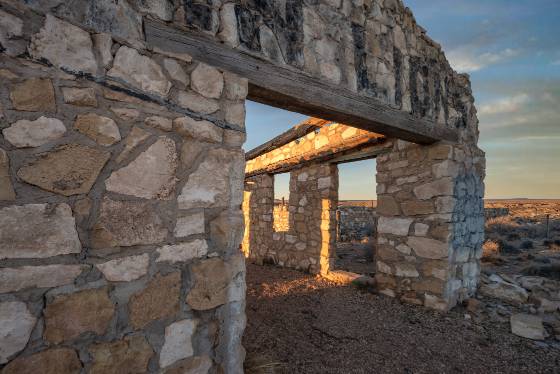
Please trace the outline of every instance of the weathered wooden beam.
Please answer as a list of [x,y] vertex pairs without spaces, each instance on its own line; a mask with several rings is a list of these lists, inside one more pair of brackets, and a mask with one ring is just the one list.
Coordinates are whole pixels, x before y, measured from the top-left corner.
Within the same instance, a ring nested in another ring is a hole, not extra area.
[[283,146],[312,132],[331,122],[331,121],[324,120],[312,117],[296,125],[292,128],[263,144],[245,153],[246,160],[250,160]]
[[190,31],[182,30],[151,20],[145,20],[145,32],[148,45],[172,52],[189,54],[198,60],[245,77],[249,80],[249,99],[277,107],[328,120],[353,126],[392,137],[423,144],[429,144],[442,140],[454,142],[458,140],[457,132],[445,126],[422,119],[414,118],[411,114],[392,108],[387,104],[310,76],[301,71],[287,65],[279,66],[242,50],[231,48],[207,36]]
[[369,146],[362,149],[354,150],[349,151],[348,153],[339,155],[328,161],[331,163],[340,164],[353,162],[366,160],[375,158],[381,154],[390,150],[385,146],[384,142],[382,146],[378,145]]

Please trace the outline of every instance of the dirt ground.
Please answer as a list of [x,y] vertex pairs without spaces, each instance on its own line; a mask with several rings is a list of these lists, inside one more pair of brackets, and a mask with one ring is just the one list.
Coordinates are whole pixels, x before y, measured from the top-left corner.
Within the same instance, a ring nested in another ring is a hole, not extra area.
[[373,244],[369,243],[343,242],[337,243],[336,251],[335,270],[341,270],[371,276],[374,274],[375,266],[373,260]]
[[460,306],[445,315],[419,307],[400,303],[395,299],[358,290],[353,286],[345,286],[295,271],[267,266],[247,265],[247,326],[243,341],[247,352],[246,373],[560,373],[560,347],[558,343],[535,342],[510,334],[508,322],[498,322],[490,318],[469,318],[465,309]]

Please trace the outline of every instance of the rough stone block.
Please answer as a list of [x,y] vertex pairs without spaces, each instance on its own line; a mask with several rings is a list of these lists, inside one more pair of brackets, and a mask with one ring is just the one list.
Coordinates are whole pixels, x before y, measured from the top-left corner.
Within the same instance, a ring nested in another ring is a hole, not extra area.
[[431,259],[440,259],[448,257],[449,253],[449,246],[447,243],[436,240],[430,238],[418,237],[409,237],[407,243],[414,251],[415,254],[419,257]]
[[77,354],[73,349],[65,348],[51,348],[29,356],[19,357],[11,362],[2,370],[2,374],[17,374],[30,373],[53,374],[79,374],[83,368]]
[[37,319],[30,313],[25,303],[17,301],[8,301],[0,303],[0,364],[6,363],[11,356],[24,349],[28,341]]
[[514,314],[510,317],[511,329],[512,333],[519,336],[529,339],[536,340],[545,340],[546,334],[543,324],[543,320],[541,316],[532,315],[519,313],[520,314]]
[[207,98],[212,98],[216,99],[221,97],[224,85],[224,81],[222,73],[220,71],[213,67],[200,62],[191,74],[191,86],[193,90]]
[[221,143],[223,138],[223,129],[208,121],[202,120],[198,121],[188,117],[180,117],[173,120],[173,129],[180,134],[184,136],[193,138],[201,141],[215,143]]
[[159,362],[161,368],[164,368],[178,361],[192,356],[194,352],[193,347],[192,340],[197,324],[197,320],[186,319],[173,323],[165,328],[165,339],[164,344],[161,350]]
[[403,218],[380,217],[378,221],[377,232],[384,234],[390,234],[402,236],[407,236],[409,231],[410,226],[414,219]]
[[208,249],[207,240],[197,239],[191,242],[164,246],[157,249],[159,256],[156,260],[156,262],[168,262],[172,263],[189,261],[189,260],[206,256]]
[[412,216],[430,214],[434,213],[434,207],[432,201],[427,201],[412,200],[406,201],[401,203],[400,205],[405,216]]
[[11,179],[10,172],[9,174],[10,165],[9,158],[7,152],[0,148],[0,201],[8,201],[15,200],[16,196]]
[[226,263],[221,258],[212,258],[192,266],[192,273],[194,285],[187,296],[187,302],[193,310],[207,310],[212,309],[227,302],[228,287],[231,280],[230,272]]
[[201,234],[205,233],[205,227],[204,212],[197,212],[199,213],[194,213],[187,216],[179,217],[176,224],[174,231],[175,237],[186,237],[192,235]]
[[50,79],[31,78],[16,86],[10,93],[10,98],[15,109],[23,111],[50,112],[56,112],[56,104],[54,90],[52,83]]
[[122,340],[106,343],[93,344],[89,349],[92,356],[93,362],[89,371],[90,374],[110,374],[133,373],[143,373],[147,372],[148,363],[154,353],[151,347],[143,336],[127,336]]
[[415,196],[419,199],[424,200],[430,199],[436,196],[449,196],[453,195],[454,189],[453,179],[448,177],[447,178],[443,178],[414,188],[414,192]]
[[91,107],[97,107],[98,104],[94,88],[81,88],[67,87],[63,87],[62,90],[64,101],[65,103],[78,106]]
[[126,282],[135,280],[147,274],[149,263],[149,254],[142,254],[144,255],[133,256],[116,259],[96,265],[96,266],[103,274],[107,280],[117,282]]
[[78,115],[74,124],[74,128],[98,143],[104,146],[110,146],[120,141],[121,137],[119,129],[114,120],[110,118],[98,115],[94,113],[89,113],[87,114],[82,114]]
[[55,287],[72,283],[75,279],[87,266],[81,265],[45,265],[41,266],[24,266],[12,268],[0,268],[0,293],[15,292],[25,289],[32,288],[40,288]]

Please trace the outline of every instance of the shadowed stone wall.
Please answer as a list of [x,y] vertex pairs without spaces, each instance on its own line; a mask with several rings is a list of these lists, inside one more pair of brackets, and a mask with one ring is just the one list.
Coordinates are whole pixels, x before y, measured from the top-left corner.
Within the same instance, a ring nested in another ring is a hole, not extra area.
[[289,217],[289,227],[287,231],[275,231],[272,224],[274,200],[273,176],[265,175],[248,178],[246,182],[244,209],[247,225],[243,244],[244,252],[250,260],[260,264],[267,262],[312,273],[327,273],[335,255],[336,229],[336,210],[338,198],[338,173],[336,165],[320,164],[301,168],[290,173],[290,194],[288,207]]
[[364,206],[340,206],[339,204],[337,211],[337,241],[344,242],[358,241],[365,238],[374,236],[377,225],[377,217],[375,208]]

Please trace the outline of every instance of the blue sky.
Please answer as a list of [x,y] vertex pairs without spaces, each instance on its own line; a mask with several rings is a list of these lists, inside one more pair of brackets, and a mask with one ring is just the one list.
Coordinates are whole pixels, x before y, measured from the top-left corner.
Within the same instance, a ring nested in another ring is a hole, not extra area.
[[[560,0],[405,0],[405,4],[411,8],[418,23],[424,27],[432,38],[441,44],[451,64],[456,70],[470,74],[480,121],[480,146],[487,154],[486,198],[530,197],[535,198],[560,198]],[[283,111],[249,102],[247,109],[247,121],[248,139],[244,149],[250,149],[284,131],[306,117],[301,115]],[[341,199],[375,199],[375,162],[371,161],[342,165],[340,169],[341,183],[339,191]],[[284,195],[288,183],[280,183],[279,192]]]

